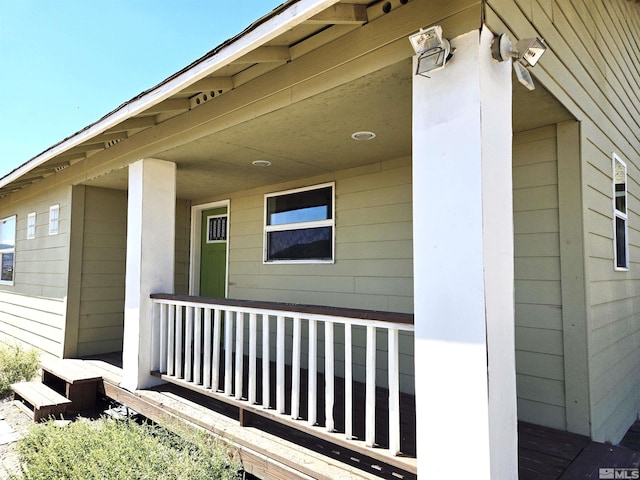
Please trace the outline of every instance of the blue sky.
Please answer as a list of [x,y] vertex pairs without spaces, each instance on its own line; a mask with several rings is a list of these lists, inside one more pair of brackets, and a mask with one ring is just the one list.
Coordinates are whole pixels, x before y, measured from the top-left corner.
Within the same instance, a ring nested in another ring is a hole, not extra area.
[[232,36],[280,4],[283,0],[235,0],[228,2],[212,0],[0,0],[0,178],[4,175],[61,140],[95,121],[127,100],[153,86]]

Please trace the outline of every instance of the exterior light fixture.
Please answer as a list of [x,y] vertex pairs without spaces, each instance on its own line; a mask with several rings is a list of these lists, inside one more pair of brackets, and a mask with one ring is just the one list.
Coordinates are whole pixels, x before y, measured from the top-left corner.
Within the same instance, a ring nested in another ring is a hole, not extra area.
[[366,131],[360,131],[352,134],[351,137],[352,139],[360,141],[364,141],[371,140],[377,136],[374,132]]
[[418,58],[417,62],[416,75],[420,75],[428,77],[427,73],[442,69],[452,55],[450,43],[447,39],[443,39],[441,26],[434,26],[427,29],[420,29],[420,31],[410,36],[409,39]]
[[533,81],[529,72],[530,68],[534,67],[547,48],[542,39],[538,38],[529,38],[518,41],[514,49],[510,38],[505,34],[501,34],[493,40],[491,48],[493,58],[498,61],[505,61],[511,58],[514,60],[513,65],[517,78],[524,86],[530,90],[535,88]]
[[253,165],[259,167],[266,167],[271,166],[271,162],[270,162],[266,160],[256,160],[252,162]]

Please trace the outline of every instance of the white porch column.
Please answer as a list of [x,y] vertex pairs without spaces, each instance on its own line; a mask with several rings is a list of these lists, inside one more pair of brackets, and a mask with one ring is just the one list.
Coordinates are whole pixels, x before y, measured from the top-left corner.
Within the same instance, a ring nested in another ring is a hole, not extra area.
[[153,159],[142,159],[130,165],[129,172],[126,277],[122,387],[131,390],[147,387],[159,383],[151,374],[152,314],[151,293],[173,293],[174,276],[176,179],[176,165],[170,162]]
[[418,474],[421,479],[447,478],[454,473],[480,479],[517,479],[517,432],[515,374],[511,139],[511,62],[496,63],[491,59],[490,46],[493,35],[485,28],[453,39],[454,56],[444,69],[433,73],[430,78],[413,76],[413,187],[416,393]]

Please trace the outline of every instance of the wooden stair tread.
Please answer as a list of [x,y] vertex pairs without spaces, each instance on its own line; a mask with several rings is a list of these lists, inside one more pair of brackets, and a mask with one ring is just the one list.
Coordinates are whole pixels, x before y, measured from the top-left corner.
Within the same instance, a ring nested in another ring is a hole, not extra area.
[[48,406],[68,405],[72,401],[56,392],[47,386],[38,381],[32,381],[30,382],[22,382],[11,385],[11,389],[21,398],[25,400],[38,409]]
[[96,374],[96,372],[89,368],[81,361],[70,359],[64,359],[51,358],[41,361],[40,365],[43,370],[46,371],[70,384],[86,382],[96,382],[100,380],[101,376]]

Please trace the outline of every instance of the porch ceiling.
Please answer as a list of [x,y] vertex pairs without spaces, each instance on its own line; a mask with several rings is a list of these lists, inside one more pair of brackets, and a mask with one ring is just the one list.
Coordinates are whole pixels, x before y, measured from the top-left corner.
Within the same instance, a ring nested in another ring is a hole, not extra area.
[[[411,65],[406,60],[305,100],[185,144],[156,154],[155,158],[176,162],[178,168],[177,191],[180,198],[193,200],[323,174],[411,154]],[[513,90],[513,123],[514,133],[572,119],[571,115],[540,85],[533,91],[528,91],[514,79]],[[127,188],[127,169],[122,169],[89,181],[89,185],[123,190]],[[369,141],[354,141],[350,134],[363,130],[376,132],[376,138]],[[270,167],[257,167],[252,165],[253,160],[266,160],[272,163]]]
[[[180,198],[194,200],[219,197],[230,192],[312,176],[411,154],[411,47],[406,37],[421,27],[453,15],[455,4],[441,0],[386,1],[354,0],[332,0],[309,2],[309,8],[297,13],[298,0],[288,1],[197,61],[6,175],[0,179],[0,198],[43,181],[48,185],[60,180],[122,190],[127,189],[127,164],[140,158],[153,157],[177,163],[177,193]],[[541,86],[530,93],[514,80],[513,95],[515,132],[572,118]],[[480,14],[480,4],[472,1],[447,28],[453,37],[469,30]],[[364,130],[375,132],[376,138],[368,142],[351,140],[351,133]],[[272,166],[261,168],[252,166],[253,160],[268,160]]]

